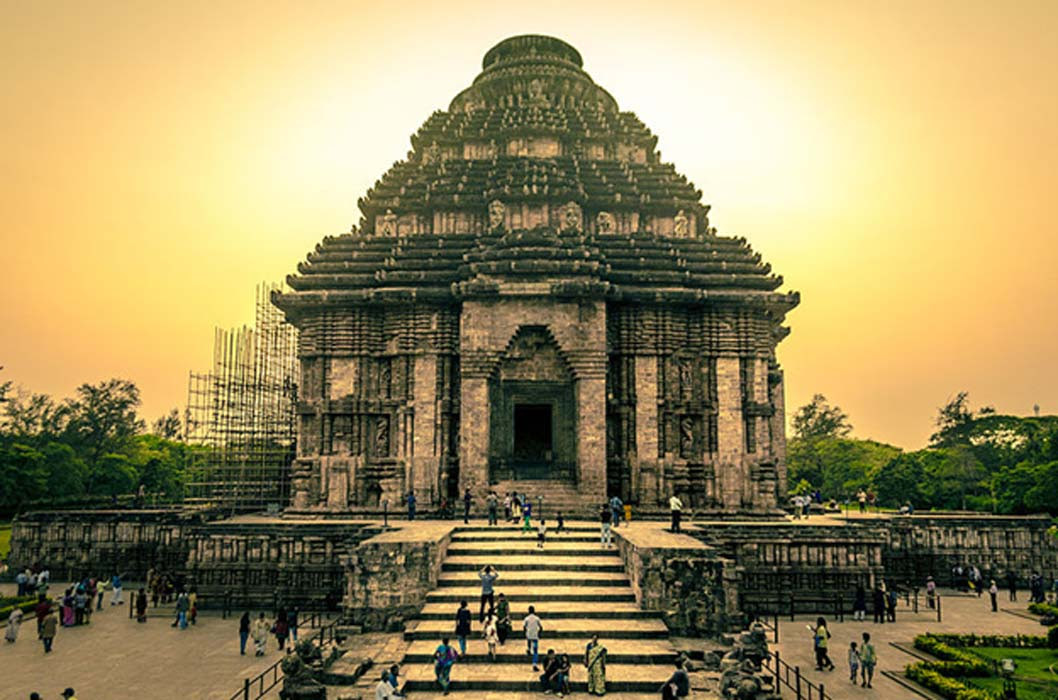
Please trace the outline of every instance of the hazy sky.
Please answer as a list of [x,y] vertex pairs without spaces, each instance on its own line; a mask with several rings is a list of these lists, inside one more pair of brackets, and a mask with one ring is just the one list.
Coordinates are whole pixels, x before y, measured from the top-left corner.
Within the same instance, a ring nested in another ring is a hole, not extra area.
[[209,368],[214,328],[251,322],[255,283],[284,278],[323,235],[345,232],[359,217],[355,200],[410,148],[409,136],[476,76],[484,51],[505,37],[525,33],[551,33],[577,46],[592,77],[659,135],[659,150],[703,191],[721,235],[744,235],[803,300],[787,319],[794,332],[780,347],[790,412],[820,391],[849,412],[857,434],[914,448],[925,442],[936,407],[960,389],[1005,413],[1058,412],[1058,229],[1058,2],[540,2],[127,2],[1,2],[0,7],[0,247],[4,276],[0,296],[0,375],[30,389],[65,396],[81,383],[120,375],[140,385],[147,419],[185,403],[188,371]]

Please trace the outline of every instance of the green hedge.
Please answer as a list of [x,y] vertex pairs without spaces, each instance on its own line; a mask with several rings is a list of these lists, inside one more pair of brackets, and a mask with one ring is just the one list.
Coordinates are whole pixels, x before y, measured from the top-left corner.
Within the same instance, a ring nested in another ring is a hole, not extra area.
[[915,639],[915,647],[926,651],[925,647],[919,645],[919,639],[926,637],[941,643],[949,647],[970,647],[1021,648],[1047,648],[1047,637],[1040,635],[1007,635],[939,634],[931,633]]
[[906,677],[915,682],[949,700],[996,700],[996,696],[988,691],[968,686],[960,681],[949,677],[934,668],[935,664],[927,663],[918,663],[907,666],[905,670]]
[[1047,644],[1048,648],[1053,649],[1058,649],[1058,624],[1049,628],[1047,638]]
[[17,603],[0,606],[0,621],[6,621],[7,619],[16,607],[22,609],[24,613],[33,610],[37,603],[35,598],[30,597],[25,599],[24,602]]
[[1028,607],[1028,609],[1031,613],[1043,616],[1044,615],[1053,615],[1058,616],[1058,606],[1052,605],[1045,603],[1031,603]]
[[991,675],[991,665],[973,654],[946,643],[936,636],[928,634],[915,637],[914,644],[915,648],[924,651],[942,660],[938,662],[924,662],[925,666],[946,676],[962,676],[987,677]]

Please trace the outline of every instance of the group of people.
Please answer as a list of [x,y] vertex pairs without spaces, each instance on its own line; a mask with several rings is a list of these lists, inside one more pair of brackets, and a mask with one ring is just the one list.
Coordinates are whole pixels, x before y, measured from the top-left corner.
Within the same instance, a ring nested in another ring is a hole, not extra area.
[[[874,623],[883,624],[887,621],[896,622],[896,611],[899,598],[899,593],[895,587],[887,584],[884,580],[880,580],[872,591],[872,607]],[[857,621],[864,621],[866,617],[867,605],[867,593],[865,587],[861,584],[857,584],[853,602],[853,619]]]
[[267,651],[267,642],[270,635],[275,637],[279,651],[285,651],[288,640],[297,641],[299,611],[295,608],[289,612],[285,609],[281,608],[274,619],[269,619],[264,612],[260,612],[258,618],[252,618],[250,611],[244,612],[240,619],[239,624],[240,655],[245,655],[248,641],[253,638],[255,656],[264,656]]
[[21,570],[16,574],[15,579],[18,597],[33,595],[40,593],[46,593],[50,580],[50,571],[46,568],[37,565],[33,567],[27,567]]
[[[865,688],[872,688],[873,675],[877,662],[877,654],[869,633],[862,632],[862,642],[851,641],[848,650],[847,655],[850,682],[854,684],[858,682]],[[832,636],[824,617],[818,617],[815,624],[806,626],[812,634],[813,646],[817,671],[832,671],[837,667],[829,655],[830,641]]]

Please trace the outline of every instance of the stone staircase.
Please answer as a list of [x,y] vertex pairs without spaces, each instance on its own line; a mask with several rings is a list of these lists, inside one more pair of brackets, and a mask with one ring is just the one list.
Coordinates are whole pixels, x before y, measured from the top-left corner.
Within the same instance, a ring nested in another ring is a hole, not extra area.
[[[534,521],[541,507],[550,527],[554,525],[559,512],[563,513],[566,520],[586,519],[590,521],[596,520],[602,501],[598,496],[587,496],[577,491],[574,485],[566,482],[549,480],[534,480],[532,481],[502,481],[490,486],[489,489],[496,492],[500,499],[499,516],[503,516],[502,503],[505,494],[512,492],[528,495],[532,502]],[[476,511],[482,509],[481,504],[475,504]]]
[[[601,548],[596,527],[581,521],[561,533],[550,532],[545,548],[537,549],[535,533],[522,535],[514,526],[464,526],[454,531],[435,591],[430,592],[417,620],[409,623],[404,634],[409,646],[402,664],[407,688],[417,697],[441,695],[433,674],[433,653],[443,636],[450,636],[452,646],[459,648],[453,633],[459,600],[467,600],[473,615],[472,633],[467,642],[467,655],[457,661],[451,672],[451,692],[467,698],[492,697],[501,692],[540,692],[539,673],[533,671],[520,625],[529,605],[534,605],[544,627],[540,643],[541,662],[548,649],[569,654],[572,664],[572,690],[581,694],[586,691],[586,671],[582,662],[586,645],[595,633],[608,649],[607,694],[637,700],[657,697],[657,690],[671,674],[677,653],[669,640],[668,629],[656,613],[639,609],[616,548]],[[490,662],[477,618],[481,586],[476,573],[489,563],[501,573],[495,591],[504,593],[511,604],[512,632],[505,645],[498,648],[496,661]]]

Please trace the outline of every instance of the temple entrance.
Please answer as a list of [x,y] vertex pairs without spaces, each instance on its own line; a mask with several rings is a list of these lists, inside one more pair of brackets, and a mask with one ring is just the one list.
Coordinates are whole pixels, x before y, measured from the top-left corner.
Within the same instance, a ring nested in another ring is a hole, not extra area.
[[576,445],[574,387],[572,375],[554,340],[546,329],[541,327],[522,327],[512,340],[489,385],[490,417],[490,479],[493,483],[511,480],[548,480],[574,482],[576,471]]
[[516,461],[529,461],[550,462],[553,453],[552,430],[552,407],[548,404],[515,404],[514,409],[514,433],[513,456]]

